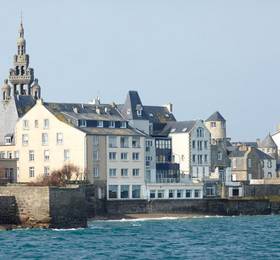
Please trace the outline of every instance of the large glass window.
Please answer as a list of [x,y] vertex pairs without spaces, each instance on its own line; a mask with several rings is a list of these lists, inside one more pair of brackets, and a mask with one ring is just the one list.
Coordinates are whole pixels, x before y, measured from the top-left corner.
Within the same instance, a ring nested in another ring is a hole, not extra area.
[[115,136],[109,136],[109,148],[116,148],[117,146],[117,137]]
[[141,197],[141,185],[132,185],[132,198],[136,198],[134,199],[138,198],[137,199]]
[[120,144],[121,148],[128,148],[129,146],[129,138],[127,137],[121,137],[120,140]]
[[121,198],[124,199],[129,198],[129,185],[121,185]]
[[132,138],[132,147],[135,148],[140,148],[140,137],[139,136],[135,136],[133,137]]
[[118,185],[109,185],[109,198],[113,198],[111,199],[116,198],[114,199],[118,198]]

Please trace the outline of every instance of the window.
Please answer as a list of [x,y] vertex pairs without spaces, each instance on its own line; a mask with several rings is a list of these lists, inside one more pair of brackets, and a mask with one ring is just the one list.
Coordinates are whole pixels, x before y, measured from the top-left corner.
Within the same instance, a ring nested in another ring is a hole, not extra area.
[[98,167],[94,167],[93,170],[93,177],[99,177],[99,168]]
[[12,152],[11,151],[7,151],[7,157],[8,159],[12,159]]
[[87,127],[87,121],[85,120],[79,120],[79,126],[82,127]]
[[113,121],[109,121],[109,128],[115,128],[115,122]]
[[49,127],[49,119],[44,119],[44,129],[48,129]]
[[251,168],[252,166],[252,160],[250,159],[248,159],[248,168]]
[[109,185],[109,198],[114,199],[114,198],[118,198],[118,185]]
[[211,186],[210,187],[206,187],[206,196],[215,196],[215,188]]
[[272,173],[270,172],[268,172],[268,178],[272,178]]
[[129,185],[121,185],[121,197],[122,199],[126,199],[129,198]]
[[175,191],[173,190],[169,190],[169,198],[174,198],[175,196]]
[[132,198],[137,199],[139,199],[141,196],[141,185],[132,185]]
[[119,127],[123,128],[127,128],[127,122],[121,122],[121,126]]
[[103,121],[97,121],[97,127],[98,127],[102,128],[103,126]]
[[206,141],[204,141],[204,149],[208,149],[208,142]]
[[97,151],[93,151],[93,160],[95,161],[99,160],[99,152]]
[[150,190],[150,197],[151,199],[156,198],[156,191],[154,190]]
[[29,161],[34,161],[34,151],[33,150],[29,150]]
[[116,160],[116,152],[109,152],[109,160]]
[[39,127],[39,122],[40,121],[36,120],[34,122],[34,127],[37,128]]
[[117,146],[117,137],[115,136],[109,136],[109,147],[112,148],[116,148]]
[[163,199],[164,197],[164,190],[158,190],[158,197],[159,199]]
[[12,144],[12,137],[10,136],[6,136],[5,139],[5,145],[9,145]]
[[195,146],[196,143],[194,139],[192,142],[192,148],[195,149],[196,145]]
[[31,178],[35,177],[35,171],[34,167],[29,167],[29,177]]
[[133,152],[132,155],[132,159],[135,160],[139,160],[139,153],[137,152]]
[[121,148],[128,148],[129,146],[129,138],[127,137],[121,137],[120,140],[120,144]]
[[208,161],[208,156],[206,155],[204,155],[204,163],[207,163]]
[[218,152],[217,157],[218,155],[218,160],[222,160],[223,158],[222,152]]
[[1,159],[5,159],[5,152],[3,151],[0,152],[0,157]]
[[210,125],[211,128],[215,128],[216,126],[216,122],[211,122]]
[[49,166],[45,166],[44,169],[44,176],[49,176]]
[[197,137],[204,137],[204,129],[202,127],[198,127],[200,128],[197,128]]
[[70,153],[69,149],[65,149],[64,152],[64,161],[70,160]]
[[140,148],[140,137],[136,136],[138,137],[132,137],[132,147],[135,148]]
[[27,120],[23,120],[23,129],[28,130],[29,128],[29,121]]
[[177,198],[183,198],[183,190],[177,190]]
[[199,198],[201,195],[201,190],[195,190],[194,192],[194,196],[195,198]]
[[127,160],[128,158],[128,153],[121,153],[121,160]]
[[192,162],[195,163],[196,161],[196,155],[192,155]]
[[48,134],[46,133],[42,133],[42,145],[48,145]]
[[29,139],[27,134],[23,134],[22,137],[22,145],[28,145],[28,139]]
[[232,191],[232,196],[239,196],[239,188],[233,188]]
[[49,155],[49,150],[44,150],[44,161],[49,161],[50,156]]
[[[14,158],[19,159],[19,151],[15,151],[14,154]],[[0,157],[1,159],[1,154]]]
[[63,133],[57,133],[56,136],[56,140],[57,144],[63,144]]
[[133,169],[132,171],[133,175],[132,173],[133,177],[139,177],[140,173],[139,175],[140,170],[138,169]]
[[110,168],[109,171],[109,177],[116,177],[116,169],[114,168]]
[[192,196],[192,190],[186,190],[185,195],[186,193],[186,198],[191,198]]
[[121,169],[121,176],[124,177],[128,177],[128,169]]
[[99,136],[93,136],[93,144],[94,146],[98,146],[99,144]]

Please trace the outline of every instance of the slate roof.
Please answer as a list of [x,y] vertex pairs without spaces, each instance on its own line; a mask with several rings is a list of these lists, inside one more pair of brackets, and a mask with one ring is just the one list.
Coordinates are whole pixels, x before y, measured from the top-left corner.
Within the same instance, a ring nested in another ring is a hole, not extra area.
[[264,140],[260,142],[259,147],[262,148],[276,148],[277,150],[277,146],[270,134],[268,134]]
[[230,153],[229,157],[244,157],[245,153],[245,151],[241,151],[238,149],[236,149],[231,152]]
[[217,111],[215,112],[207,119],[206,118],[206,122],[211,121],[217,121],[226,122],[226,121],[222,115]]
[[[105,128],[91,127],[79,127],[76,122],[81,119],[87,120],[118,121],[125,121],[116,108],[111,105],[107,104],[99,104],[97,105],[93,104],[71,103],[44,103],[44,106],[60,120],[71,125],[71,126],[76,128],[88,134],[97,135],[145,135],[141,132],[128,126],[127,128],[111,128],[103,127]],[[96,110],[101,111],[98,114]],[[108,108],[106,113],[105,108]]]
[[273,160],[273,158],[269,155],[258,149],[256,149],[256,152],[255,150],[257,156],[258,156],[259,159],[263,160],[267,159],[265,160]]
[[191,121],[182,121],[168,122],[163,129],[159,135],[166,136],[170,133],[185,133],[190,132],[195,125],[197,121],[193,120]]
[[259,147],[258,146],[257,142],[231,142],[232,145],[235,146],[245,145],[248,146],[255,148]]
[[[174,116],[172,112],[171,114],[165,106],[143,106],[141,100],[137,91],[129,91],[128,93],[124,104],[120,104],[119,103],[118,108],[122,115],[126,120],[149,120],[149,122],[154,123],[166,123],[170,121],[176,121],[175,117]],[[137,115],[137,107],[142,109],[142,114],[141,116]]]
[[36,102],[32,96],[17,95],[14,99],[16,107],[18,114],[19,117],[21,117],[31,109],[36,103]]

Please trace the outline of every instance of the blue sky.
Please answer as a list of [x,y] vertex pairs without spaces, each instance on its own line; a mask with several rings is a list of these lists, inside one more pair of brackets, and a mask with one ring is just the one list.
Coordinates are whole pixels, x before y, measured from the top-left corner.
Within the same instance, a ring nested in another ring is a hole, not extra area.
[[16,49],[16,42],[21,10],[23,11],[25,34],[27,41],[27,51],[30,55],[30,62],[42,88],[44,101],[86,102],[99,95],[103,102],[123,102],[128,90],[138,90],[144,104],[149,105],[155,104],[160,105],[172,101],[177,120],[205,119],[218,109],[227,120],[228,135],[234,140],[254,141],[258,137],[262,138],[269,132],[274,132],[280,120],[278,107],[280,90],[280,1],[232,0],[233,1],[185,0],[138,0],[121,0],[39,1],[27,0],[23,1],[6,1],[2,3],[0,18],[1,41],[0,50],[0,77],[3,81],[7,77]]

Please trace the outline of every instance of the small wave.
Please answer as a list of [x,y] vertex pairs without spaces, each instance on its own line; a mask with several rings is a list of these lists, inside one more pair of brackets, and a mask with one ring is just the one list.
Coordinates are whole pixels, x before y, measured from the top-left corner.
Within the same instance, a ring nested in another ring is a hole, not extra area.
[[84,228],[76,228],[62,229],[58,229],[54,228],[50,230],[55,231],[73,231],[84,230]]

